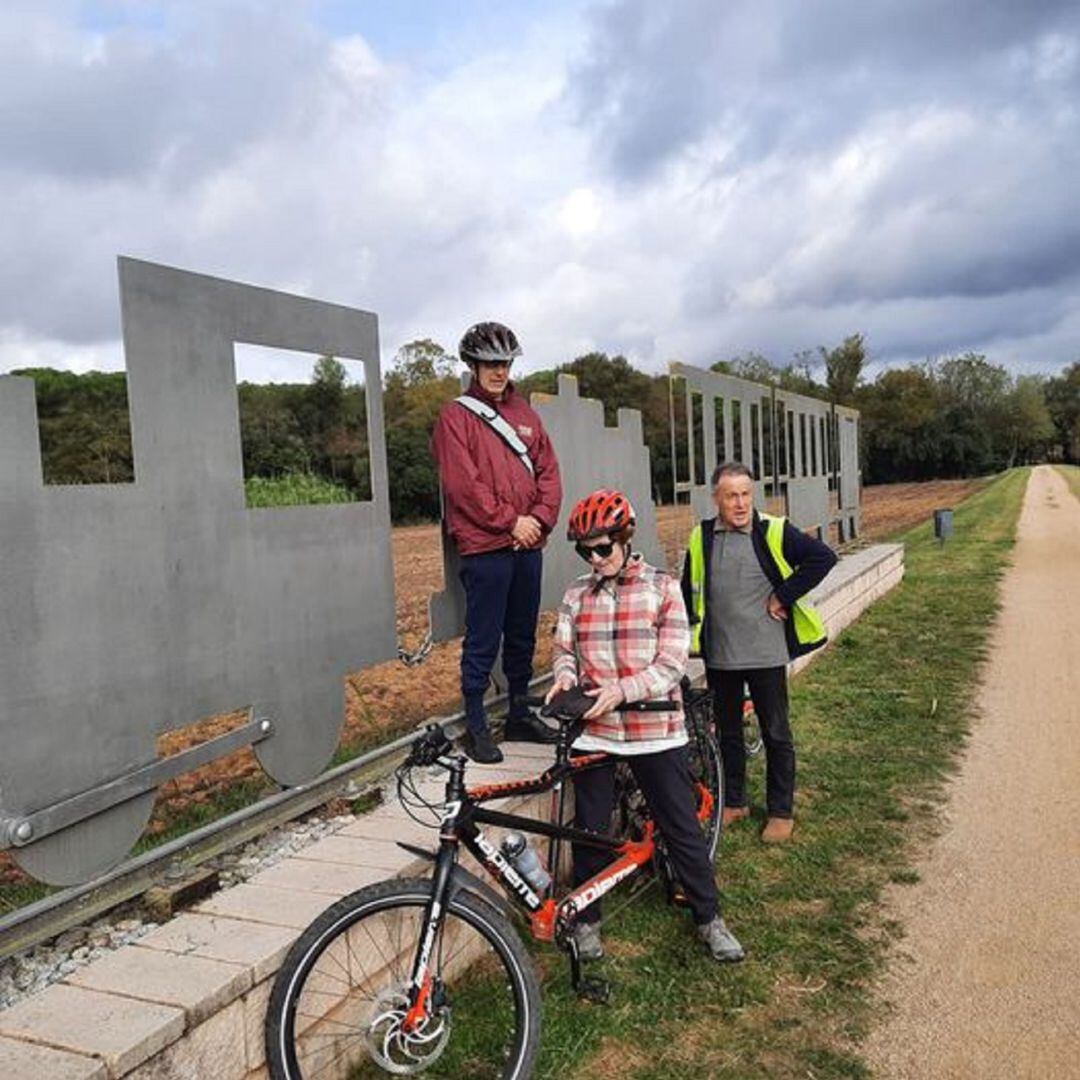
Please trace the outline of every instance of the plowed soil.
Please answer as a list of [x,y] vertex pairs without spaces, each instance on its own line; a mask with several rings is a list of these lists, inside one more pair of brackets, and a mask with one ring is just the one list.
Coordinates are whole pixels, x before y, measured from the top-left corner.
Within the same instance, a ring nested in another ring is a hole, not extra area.
[[[375,745],[433,716],[449,714],[461,707],[458,698],[459,639],[436,645],[419,667],[407,668],[396,660],[350,675],[346,682],[343,746]],[[427,597],[443,588],[439,525],[398,527],[392,532],[399,635],[406,648],[416,649],[427,630]],[[874,539],[915,525],[930,517],[934,508],[956,505],[986,482],[964,480],[866,487],[863,492],[863,539]],[[241,751],[163,786],[148,832],[158,834],[187,806],[207,802],[225,786],[239,780],[261,780],[264,776],[251,751]],[[680,566],[684,543],[694,521],[687,506],[658,508],[658,533],[671,569]],[[159,739],[159,753],[167,756],[243,722],[243,713],[212,718]],[[536,669],[541,672],[550,666],[552,613],[542,614],[537,638]],[[0,853],[0,884],[19,874]]]

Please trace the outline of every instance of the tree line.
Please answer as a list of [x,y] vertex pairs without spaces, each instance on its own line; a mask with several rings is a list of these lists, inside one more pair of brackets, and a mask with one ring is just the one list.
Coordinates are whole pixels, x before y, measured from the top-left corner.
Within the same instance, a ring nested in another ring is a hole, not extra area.
[[[1080,360],[1053,377],[1012,374],[973,352],[885,370],[870,381],[863,376],[868,354],[863,336],[855,333],[836,346],[800,353],[783,365],[754,352],[712,364],[713,370],[857,408],[861,413],[861,451],[864,484],[984,475],[1013,465],[1044,460],[1080,461]],[[307,383],[237,385],[245,477],[272,478],[306,474],[326,480],[355,498],[371,497],[366,388],[348,382],[345,367],[332,357],[321,357]],[[63,484],[129,482],[134,476],[125,374],[121,373],[75,373],[39,368],[14,372],[35,378],[44,471],[47,482]],[[383,380],[383,406],[392,520],[396,523],[433,520],[439,513],[437,472],[429,450],[430,434],[440,407],[460,392],[460,365],[435,342],[423,339],[403,346]],[[521,392],[555,392],[559,373],[576,375],[581,396],[603,401],[606,422],[614,425],[619,407],[640,409],[651,459],[655,501],[670,501],[672,488],[669,377],[638,371],[624,356],[592,351],[560,366],[523,375],[516,384]]]

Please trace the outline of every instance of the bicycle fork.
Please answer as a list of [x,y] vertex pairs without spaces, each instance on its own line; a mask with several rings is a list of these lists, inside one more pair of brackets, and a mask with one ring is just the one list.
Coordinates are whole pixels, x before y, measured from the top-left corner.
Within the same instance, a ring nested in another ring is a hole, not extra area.
[[436,861],[431,897],[425,910],[424,927],[412,965],[408,993],[409,1008],[402,1025],[405,1032],[411,1032],[422,1026],[434,1007],[440,1007],[443,989],[431,972],[432,955],[441,935],[454,865],[456,861],[456,841],[443,837]]

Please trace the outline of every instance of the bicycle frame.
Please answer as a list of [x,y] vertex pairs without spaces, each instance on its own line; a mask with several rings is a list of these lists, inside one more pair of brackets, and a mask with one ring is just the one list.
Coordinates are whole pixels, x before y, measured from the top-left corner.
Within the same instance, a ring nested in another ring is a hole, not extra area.
[[[592,769],[608,766],[618,760],[605,752],[569,757],[568,739],[557,746],[555,763],[537,777],[468,788],[464,785],[465,758],[457,757],[448,765],[445,812],[440,824],[440,845],[435,860],[432,897],[425,915],[425,930],[415,958],[410,989],[411,1004],[405,1026],[421,1024],[433,986],[429,965],[462,844],[527,915],[533,937],[541,941],[561,941],[581,912],[654,859],[654,824],[647,821],[641,840],[605,836],[564,825],[565,781]],[[609,850],[616,856],[610,864],[561,899],[540,897],[481,829],[483,823],[550,838],[549,867],[556,874],[562,843],[568,842]],[[558,811],[553,822],[487,809],[481,804],[508,796],[539,794],[549,791],[558,792]],[[711,793],[705,790],[699,817],[706,821],[714,809]],[[577,957],[571,945],[571,962],[576,984],[579,973]]]
[[[553,941],[560,925],[570,926],[577,916],[618,884],[651,861],[655,850],[652,822],[648,822],[642,840],[605,836],[563,824],[563,786],[567,779],[598,768],[612,765],[616,759],[600,752],[556,762],[537,778],[479,786],[468,791],[451,823],[451,830],[478,861],[528,915],[532,934],[539,941]],[[557,869],[562,843],[582,844],[612,852],[617,857],[589,880],[572,890],[560,900],[539,897],[496,846],[490,842],[479,827],[482,823],[548,838],[553,841],[549,862],[552,873]],[[547,791],[559,791],[559,812],[553,822],[483,808],[483,803],[507,796],[541,794]]]

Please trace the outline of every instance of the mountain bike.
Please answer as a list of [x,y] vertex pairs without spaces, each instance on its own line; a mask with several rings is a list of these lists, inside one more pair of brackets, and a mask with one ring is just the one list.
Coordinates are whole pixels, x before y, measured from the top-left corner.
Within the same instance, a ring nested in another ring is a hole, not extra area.
[[[266,1020],[266,1049],[270,1075],[277,1080],[353,1080],[390,1075],[519,1080],[531,1076],[540,1041],[541,1005],[538,971],[511,919],[516,908],[534,940],[553,944],[568,955],[573,985],[584,998],[605,1001],[607,985],[584,972],[572,931],[581,912],[617,886],[651,875],[660,881],[669,900],[678,903],[681,889],[630,770],[616,765],[617,797],[610,836],[566,826],[566,781],[614,761],[604,753],[572,754],[570,749],[585,723],[554,713],[561,726],[553,764],[534,778],[466,787],[467,760],[434,724],[415,740],[396,777],[400,799],[419,821],[420,810],[438,814],[439,844],[435,853],[399,840],[399,846],[433,864],[431,877],[385,881],[358,891],[333,904],[307,928],[288,953],[272,989]],[[721,828],[722,769],[710,722],[704,726],[688,715],[688,753],[695,789],[698,818],[714,858]],[[613,860],[589,881],[570,889],[557,881],[564,844],[587,844],[610,852]],[[547,866],[541,876],[483,832],[481,824],[548,838]],[[552,792],[551,822],[489,808],[495,799]],[[465,848],[502,888],[502,895],[460,864]],[[673,709],[677,703],[667,701],[624,704],[623,710]],[[434,767],[447,773],[440,790],[422,774]]]

